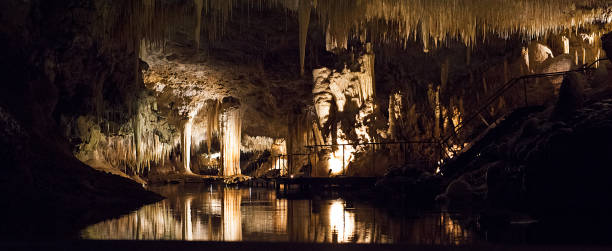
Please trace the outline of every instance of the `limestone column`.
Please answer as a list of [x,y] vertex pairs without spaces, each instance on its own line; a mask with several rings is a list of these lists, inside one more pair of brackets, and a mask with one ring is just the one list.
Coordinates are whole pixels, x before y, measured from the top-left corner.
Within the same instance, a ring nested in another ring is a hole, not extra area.
[[232,97],[223,98],[222,105],[222,109],[220,118],[221,132],[221,161],[223,165],[223,176],[241,175],[240,164],[241,131],[241,121],[240,102],[236,99]]
[[187,174],[188,173],[192,173],[190,166],[191,143],[192,129],[193,120],[192,118],[188,118],[188,119],[181,121],[181,149],[183,166]]

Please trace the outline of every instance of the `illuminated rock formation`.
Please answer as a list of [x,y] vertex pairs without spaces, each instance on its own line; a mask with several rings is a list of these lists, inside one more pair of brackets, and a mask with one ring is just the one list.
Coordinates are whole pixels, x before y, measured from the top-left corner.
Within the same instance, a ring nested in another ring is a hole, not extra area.
[[220,118],[221,148],[221,156],[223,172],[223,176],[232,176],[241,174],[240,165],[240,157],[241,137],[242,133],[241,129],[242,123],[241,119],[240,102],[234,98],[224,98],[222,102],[222,110]]
[[570,54],[570,42],[569,38],[568,38],[565,36],[562,37],[563,49],[563,53],[566,54]]
[[539,67],[540,67],[540,64],[549,58],[554,58],[553,53],[551,49],[541,43],[533,42],[529,45],[529,64],[528,64],[531,70],[534,71]]
[[331,105],[332,99],[338,112],[343,112],[347,103],[350,102],[355,106],[360,107],[368,100],[374,97],[375,93],[374,70],[374,55],[371,48],[371,45],[367,45],[365,53],[355,62],[359,65],[359,71],[354,72],[346,68],[341,72],[333,71],[327,68],[316,69],[313,72],[314,85],[313,90],[316,112],[319,118],[319,123],[323,124],[327,122],[327,118],[330,114]]
[[190,173],[192,172],[190,168],[191,160],[191,150],[192,132],[193,122],[191,118],[181,121],[181,149],[183,168],[186,173]]
[[[315,114],[317,115],[318,125],[313,131],[313,138],[315,142],[321,142],[334,145],[329,153],[327,164],[329,174],[340,174],[345,172],[357,149],[351,145],[336,145],[360,142],[372,142],[371,117],[375,109],[375,80],[374,63],[375,57],[370,44],[366,44],[363,53],[356,59],[352,68],[346,67],[340,72],[326,68],[317,69],[313,71],[314,85],[313,89]],[[344,114],[342,121],[337,120],[338,114]],[[344,133],[342,128],[351,128]],[[347,107],[351,107],[351,111],[346,111]],[[351,69],[358,69],[353,72]]]

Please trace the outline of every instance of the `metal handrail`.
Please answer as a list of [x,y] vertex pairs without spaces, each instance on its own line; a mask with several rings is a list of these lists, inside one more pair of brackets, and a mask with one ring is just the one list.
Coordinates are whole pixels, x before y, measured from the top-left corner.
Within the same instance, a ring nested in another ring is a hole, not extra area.
[[[444,151],[443,146],[448,147],[448,142],[450,138],[459,133],[469,123],[478,118],[480,114],[484,111],[499,98],[502,96],[517,83],[522,80],[529,79],[562,76],[568,73],[575,72],[582,72],[594,70],[593,66],[600,61],[608,60],[608,58],[601,58],[587,65],[584,65],[579,68],[573,70],[558,72],[534,74],[525,75],[511,79],[507,82],[492,95],[488,98],[484,104],[479,107],[473,115],[456,126],[454,132],[447,136],[433,141],[409,141],[387,142],[359,142],[335,144],[309,145],[303,147],[310,149],[318,147],[326,147],[345,146],[350,145],[354,146],[361,145],[379,145],[402,144],[437,144],[440,148],[440,159],[443,159],[442,155]],[[273,158],[278,158],[287,157],[295,155],[307,155],[309,156],[314,153],[303,154],[290,154],[273,156]]]
[[445,138],[441,139],[440,144],[448,145],[448,140],[464,128],[466,124],[473,121],[494,102],[503,95],[518,82],[525,79],[541,78],[558,76],[562,76],[568,73],[575,72],[583,72],[592,70],[596,69],[592,67],[597,63],[601,61],[608,60],[608,58],[601,58],[589,64],[574,70],[558,72],[549,73],[533,74],[525,75],[518,77],[512,79],[505,83],[502,87],[498,89],[494,95],[490,96],[484,104],[471,116],[466,120],[462,121],[454,130],[454,134],[452,133]]
[[439,142],[437,141],[399,141],[395,142],[359,142],[349,143],[333,144],[315,145],[311,145],[303,146],[307,148],[320,147],[326,147],[343,146],[352,145],[350,146],[361,145],[380,145],[401,144],[439,144]]

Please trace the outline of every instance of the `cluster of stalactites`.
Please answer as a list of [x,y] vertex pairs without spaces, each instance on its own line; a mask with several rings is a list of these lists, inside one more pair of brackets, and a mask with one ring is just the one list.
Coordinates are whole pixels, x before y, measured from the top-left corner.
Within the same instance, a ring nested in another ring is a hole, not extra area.
[[274,139],[269,137],[261,136],[255,136],[253,137],[246,134],[245,133],[242,137],[242,142],[241,151],[246,152],[262,152],[266,150],[270,150],[271,149],[273,144],[274,144]]
[[225,34],[226,24],[238,7],[259,10],[281,7],[297,14],[300,26],[300,59],[305,47],[305,40],[312,10],[319,17],[319,23],[326,32],[328,41],[335,43],[335,47],[346,47],[347,38],[357,38],[363,41],[368,37],[372,41],[384,43],[391,42],[406,45],[409,40],[421,40],[425,50],[445,43],[450,40],[461,40],[467,45],[474,45],[480,39],[484,40],[489,33],[506,38],[517,32],[527,38],[537,38],[553,32],[570,28],[576,28],[589,23],[602,20],[598,11],[582,10],[574,6],[589,6],[589,2],[582,0],[491,0],[484,3],[480,0],[364,0],[360,1],[346,0],[204,0],[183,1],[143,0],[125,1],[114,0],[110,1],[95,1],[100,18],[96,27],[97,33],[103,38],[128,42],[137,48],[142,39],[151,44],[162,45],[167,37],[186,27],[195,27],[194,36],[197,48],[200,40],[200,30],[207,30],[209,40],[215,40]]
[[[152,133],[148,133],[144,135],[140,135],[140,140],[139,145],[135,144],[135,138],[133,135],[125,136],[114,136],[107,138],[107,143],[104,148],[100,149],[103,159],[113,167],[128,173],[141,174],[146,171],[150,171],[153,166],[163,166],[169,159],[174,147],[172,144],[162,142],[159,136]],[[137,152],[140,152],[140,156],[137,158]]]
[[450,40],[459,40],[471,47],[480,40],[485,40],[488,34],[493,34],[505,38],[517,33],[527,38],[536,38],[560,30],[579,27],[597,20],[598,11],[575,10],[576,4],[585,5],[585,1],[579,0],[493,0],[484,2],[479,0],[439,0],[421,1],[391,0],[365,0],[361,1],[345,0],[317,0],[315,11],[327,35],[327,40],[335,42],[337,47],[343,47],[347,38],[356,38],[364,41],[366,37],[370,37],[371,41],[400,43],[406,46],[407,42],[421,40],[425,51],[444,44]]
[[152,165],[163,165],[165,161],[169,158],[173,146],[171,144],[163,143],[158,135],[151,131],[146,130],[144,115],[145,111],[148,107],[146,105],[137,103],[134,116],[132,120],[133,135],[127,137],[111,137],[109,149],[106,149],[105,159],[119,164],[122,158],[125,165],[133,169],[132,171],[137,174],[141,174],[145,169],[149,171]]
[[221,104],[219,100],[211,100],[207,105],[207,119],[206,142],[209,155],[211,150],[213,137],[219,133],[219,122],[220,116]]
[[221,135],[221,156],[223,167],[223,175],[226,176],[241,175],[240,164],[241,136],[241,112],[239,106],[234,103],[227,104],[223,103],[223,110],[220,117]]
[[193,33],[197,48],[199,47],[201,30],[207,31],[209,40],[214,40],[222,36],[225,32],[225,25],[230,19],[235,8],[244,3],[248,9],[260,10],[283,6],[293,10],[294,8],[283,0],[196,0],[190,1],[186,0],[178,1],[156,0],[111,0],[109,1],[96,1],[96,9],[99,17],[94,25],[95,32],[101,40],[118,42],[133,47],[134,51],[138,51],[141,41],[145,41],[147,45],[162,47],[167,39],[174,34],[185,31],[185,27],[194,27]]

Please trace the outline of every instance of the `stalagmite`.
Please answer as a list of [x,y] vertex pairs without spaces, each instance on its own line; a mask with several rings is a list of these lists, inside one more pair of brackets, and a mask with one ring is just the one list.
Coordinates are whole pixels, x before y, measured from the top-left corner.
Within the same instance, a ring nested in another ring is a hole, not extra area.
[[[298,154],[306,152],[307,148],[304,147],[310,144],[308,134],[312,131],[309,116],[307,112],[299,111],[295,111],[288,115],[288,136],[286,142],[287,153],[294,153]],[[299,168],[306,164],[306,156],[295,155],[297,156],[290,156],[288,160],[290,168],[289,172],[297,172]]]
[[449,64],[450,58],[447,57],[442,63],[440,68],[441,70],[441,88],[444,92],[446,90],[446,86],[448,82],[449,68]]
[[305,63],[306,45],[308,33],[308,28],[310,23],[311,5],[311,0],[299,0],[299,8],[298,13],[299,17],[299,49],[300,71],[300,76],[304,76],[305,67]]
[[564,54],[569,54],[570,52],[570,43],[569,38],[568,38],[564,36],[562,37],[563,47]]
[[440,121],[441,117],[440,94],[440,90],[439,86],[437,87],[430,83],[428,86],[428,100],[434,115],[435,123],[433,133],[433,137],[436,138],[440,137],[440,128],[441,124]]
[[578,65],[579,63],[578,51],[577,50],[573,52],[575,52],[575,65]]
[[388,113],[389,117],[387,134],[390,140],[396,140],[398,135],[397,129],[398,125],[397,125],[402,119],[402,93],[394,93],[389,96],[389,104]]
[[192,130],[193,120],[194,119],[190,118],[183,121],[182,120],[181,127],[182,127],[181,134],[181,147],[182,159],[183,167],[186,173],[192,173],[192,172],[190,168],[191,154],[191,142]]
[[220,120],[221,132],[221,156],[223,167],[223,175],[226,176],[241,175],[240,164],[241,131],[241,120],[240,103],[237,99],[230,97],[223,99],[222,106],[222,112]]
[[526,67],[525,72],[522,74],[527,74],[525,73],[529,72],[530,68],[529,53],[529,49],[527,47],[523,47],[521,52],[522,58]]
[[596,68],[599,68],[600,62],[597,60],[600,60],[601,56],[601,49],[598,49],[597,54],[595,60],[597,61],[595,65]]

